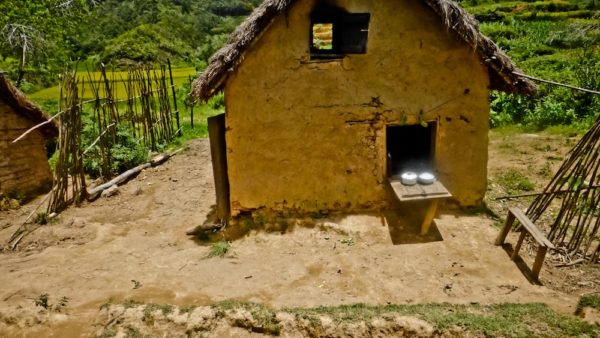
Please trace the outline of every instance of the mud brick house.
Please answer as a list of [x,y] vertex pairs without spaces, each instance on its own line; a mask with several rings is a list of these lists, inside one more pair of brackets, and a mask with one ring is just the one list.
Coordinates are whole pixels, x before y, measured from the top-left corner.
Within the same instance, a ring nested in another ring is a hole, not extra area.
[[225,94],[225,114],[208,120],[217,189],[218,215],[223,218],[258,209],[289,210],[309,213],[322,210],[374,210],[387,207],[389,199],[389,179],[414,158],[426,161],[457,203],[467,206],[479,204],[485,194],[488,137],[489,97],[490,89],[530,95],[536,88],[532,83],[515,75],[516,66],[491,40],[480,33],[477,21],[454,2],[445,0],[269,0],[262,3],[232,35],[225,46],[212,57],[207,68],[196,81],[192,90],[197,98],[205,100],[221,91]]
[[58,125],[53,121],[33,131],[16,143],[11,143],[31,127],[48,120],[47,116],[40,108],[30,101],[0,73],[0,190],[2,194],[18,193],[26,195],[49,190],[52,184],[52,174],[47,159],[46,140],[58,136]]

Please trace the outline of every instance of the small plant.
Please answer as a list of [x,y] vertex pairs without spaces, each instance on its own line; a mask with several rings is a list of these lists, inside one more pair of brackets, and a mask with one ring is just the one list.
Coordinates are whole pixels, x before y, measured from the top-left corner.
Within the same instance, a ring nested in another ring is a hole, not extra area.
[[36,306],[41,307],[47,310],[50,307],[49,302],[49,294],[47,293],[45,293],[40,295],[39,294],[38,298],[34,300]]
[[36,224],[44,225],[48,223],[48,214],[45,212],[38,212],[36,215],[34,220]]
[[133,289],[138,289],[143,285],[138,281],[133,279],[130,281],[134,284]]
[[54,310],[57,312],[61,312],[67,305],[69,301],[69,298],[65,296],[64,296],[62,297],[61,297],[57,305],[54,306]]
[[339,240],[341,241],[339,242],[348,246],[352,246],[356,244],[355,243],[353,239],[352,238],[349,238],[345,239]]
[[225,241],[218,241],[220,242],[213,243],[211,246],[208,256],[208,258],[217,257],[223,258],[229,251],[230,250],[230,246],[229,242]]

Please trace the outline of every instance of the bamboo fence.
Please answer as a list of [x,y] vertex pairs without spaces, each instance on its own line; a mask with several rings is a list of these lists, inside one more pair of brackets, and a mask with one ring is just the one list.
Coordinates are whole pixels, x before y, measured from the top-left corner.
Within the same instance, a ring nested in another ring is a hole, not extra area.
[[[118,133],[124,130],[141,143],[147,151],[156,151],[176,136],[181,135],[176,93],[173,82],[170,63],[156,68],[144,67],[133,67],[128,69],[125,77],[116,78],[116,72],[107,70],[103,65],[98,68],[99,79],[93,77],[91,72],[87,71],[87,77],[77,77],[75,70],[67,70],[61,79],[59,108],[60,132],[58,140],[58,155],[54,182],[47,213],[60,212],[70,204],[81,202],[87,195],[83,160],[85,156],[96,156],[101,179],[108,182],[114,175],[112,149],[119,141]],[[84,123],[92,123],[95,140],[84,149],[82,142],[82,134],[84,130]],[[93,99],[85,101],[80,101],[87,89],[91,92]],[[120,84],[124,90],[125,98],[119,98],[117,89]],[[89,114],[87,119],[82,118],[82,114]]]
[[593,126],[573,148],[560,168],[551,181],[544,190],[532,203],[527,212],[528,217],[535,223],[554,204],[560,203],[560,208],[553,221],[550,225],[549,240],[569,257],[578,256],[582,259],[594,263],[600,263],[600,117]]

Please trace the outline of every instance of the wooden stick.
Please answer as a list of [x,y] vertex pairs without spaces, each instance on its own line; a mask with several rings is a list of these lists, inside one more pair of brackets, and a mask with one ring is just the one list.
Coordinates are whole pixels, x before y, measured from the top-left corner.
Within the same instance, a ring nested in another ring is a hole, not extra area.
[[50,192],[46,194],[46,195],[42,200],[32,211],[27,217],[21,225],[13,234],[9,240],[8,243],[10,243],[14,241],[18,236],[24,232],[22,228],[23,228],[40,207],[46,202],[51,195],[54,190],[54,187]]
[[100,136],[98,136],[94,142],[83,152],[83,156],[84,155],[96,145],[100,140],[108,131],[110,128],[116,125],[116,123],[111,123],[113,124],[108,125],[106,129],[102,132]]
[[32,127],[25,132],[17,138],[16,139],[11,142],[14,143],[15,143],[22,139],[27,135],[33,131],[45,125],[50,123],[57,117],[64,113],[64,111],[62,111],[53,116],[47,120],[37,125]]
[[[557,191],[553,191],[534,193],[523,194],[517,195],[503,196],[495,198],[493,199],[495,200],[502,200],[519,198],[526,197],[530,197],[543,195],[554,194],[564,193],[575,192],[575,190],[561,190]],[[600,188],[600,185],[595,185],[591,186],[585,187],[578,189],[581,190],[591,190],[593,189]]]
[[522,77],[536,81],[550,84],[564,87],[589,93],[594,94],[600,95],[600,92],[598,91],[582,88],[569,85],[557,82],[542,79],[531,76],[517,72],[512,71],[512,73],[518,76]]

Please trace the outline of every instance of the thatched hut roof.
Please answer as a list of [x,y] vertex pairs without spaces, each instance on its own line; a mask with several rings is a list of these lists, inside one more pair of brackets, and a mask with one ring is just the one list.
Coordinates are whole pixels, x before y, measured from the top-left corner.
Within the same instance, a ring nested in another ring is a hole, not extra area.
[[[491,88],[511,93],[532,94],[536,91],[536,87],[533,83],[514,74],[514,72],[519,70],[505,53],[492,41],[480,32],[478,21],[452,0],[423,0],[442,20],[447,30],[470,45],[488,67],[490,78]],[[265,0],[232,34],[226,44],[212,56],[206,69],[194,83],[192,90],[193,95],[199,99],[206,100],[222,88],[224,82],[242,61],[244,53],[270,24],[276,16],[282,13],[297,0]]]
[[[47,121],[50,117],[34,103],[25,97],[25,95],[20,91],[0,72],[0,100],[4,101],[16,111],[20,115],[28,119],[36,125]],[[54,120],[49,123],[39,128],[39,129],[46,138],[50,138],[58,136],[59,131],[57,122]]]

